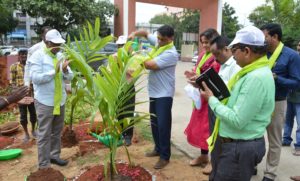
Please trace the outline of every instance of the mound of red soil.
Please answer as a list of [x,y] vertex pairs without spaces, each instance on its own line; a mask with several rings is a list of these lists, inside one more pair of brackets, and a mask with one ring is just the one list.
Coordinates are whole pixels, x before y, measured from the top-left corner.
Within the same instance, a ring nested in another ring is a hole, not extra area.
[[[117,165],[118,175],[113,178],[112,180],[117,181],[117,180],[136,181],[152,181],[152,177],[151,174],[142,167],[138,166],[132,166],[132,167],[127,164],[123,163],[118,163]],[[86,180],[93,181],[103,181],[105,180],[104,173],[104,167],[102,164],[101,166],[97,166],[90,168],[81,175],[79,177],[77,180],[78,181],[88,181]]]
[[45,169],[41,169],[37,171],[32,173],[27,177],[27,181],[59,181],[64,181],[64,175],[59,171],[52,168],[47,168]]
[[74,129],[75,133],[77,137],[78,141],[93,140],[97,140],[97,139],[93,137],[88,133],[93,132],[94,132],[98,134],[102,132],[103,130],[103,126],[102,122],[94,122],[91,126],[90,123],[85,123],[77,125]]
[[0,136],[0,149],[3,149],[12,144],[13,144],[14,140],[14,138],[2,136]]
[[69,129],[69,127],[65,127],[62,134],[61,141],[62,142],[62,146],[65,147],[69,148],[74,146],[78,144],[78,140],[76,135],[74,131]]

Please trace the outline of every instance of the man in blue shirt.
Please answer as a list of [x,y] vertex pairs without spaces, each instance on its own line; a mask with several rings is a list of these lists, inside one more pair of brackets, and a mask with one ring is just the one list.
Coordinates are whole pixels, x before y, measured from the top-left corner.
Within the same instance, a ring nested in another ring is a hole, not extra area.
[[273,75],[275,82],[275,109],[272,118],[271,122],[267,128],[267,132],[269,143],[269,148],[267,156],[266,165],[266,169],[264,173],[263,181],[271,181],[275,180],[277,168],[280,160],[281,149],[282,143],[282,130],[285,118],[286,108],[286,101],[287,95],[289,90],[294,90],[300,87],[300,58],[297,52],[285,46],[281,43],[282,35],[282,30],[280,24],[269,23],[271,24],[264,25],[261,29],[265,35],[268,51],[267,55],[270,61],[275,58],[275,62],[273,67],[271,67]]
[[148,91],[150,99],[150,106],[151,120],[151,125],[153,138],[155,143],[155,147],[153,151],[146,153],[146,156],[151,157],[156,156],[160,156],[160,158],[153,168],[160,169],[165,167],[169,162],[170,157],[171,153],[170,144],[171,133],[172,115],[171,109],[172,109],[173,98],[175,90],[175,70],[177,62],[179,58],[178,54],[174,45],[173,46],[174,29],[167,25],[162,25],[157,31],[157,36],[151,35],[147,31],[143,30],[139,30],[131,34],[129,38],[139,37],[143,37],[149,40],[152,45],[157,45],[158,43],[157,49],[154,54],[153,59],[144,61],[145,68],[149,70],[148,85]]
[[38,156],[39,168],[41,169],[50,167],[50,163],[56,164],[62,166],[67,165],[68,161],[60,159],[61,145],[61,132],[63,128],[64,118],[64,106],[66,99],[65,83],[64,80],[70,80],[73,78],[73,74],[69,67],[68,68],[69,61],[63,59],[63,57],[60,52],[60,47],[65,41],[56,29],[52,29],[47,32],[45,37],[46,41],[46,48],[42,48],[34,52],[32,56],[29,58],[30,66],[30,70],[29,74],[33,84],[34,90],[35,105],[37,113],[38,123],[38,139],[37,143],[38,149]]

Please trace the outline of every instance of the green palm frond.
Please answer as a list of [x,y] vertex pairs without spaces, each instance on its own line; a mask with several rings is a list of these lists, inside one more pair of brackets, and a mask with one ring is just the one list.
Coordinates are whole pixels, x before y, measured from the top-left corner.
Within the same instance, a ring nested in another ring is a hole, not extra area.
[[[126,43],[124,47],[119,49],[115,55],[107,57],[98,53],[107,43],[113,40],[113,36],[108,36],[103,38],[99,37],[100,23],[99,17],[94,22],[94,27],[88,21],[86,26],[82,28],[82,31],[73,44],[68,41],[64,48],[66,54],[70,62],[70,66],[75,75],[75,77],[72,82],[72,86],[74,97],[72,102],[75,106],[78,100],[82,97],[87,97],[86,101],[93,105],[95,110],[92,114],[92,122],[97,110],[102,115],[104,128],[104,135],[109,134],[112,138],[109,145],[110,153],[105,159],[105,171],[109,163],[110,165],[111,174],[116,172],[115,159],[118,142],[122,137],[122,133],[134,125],[135,123],[144,119],[149,119],[149,114],[140,112],[139,111],[139,116],[134,116],[118,119],[120,116],[129,115],[127,114],[133,115],[138,112],[134,111],[128,111],[128,109],[140,104],[144,103],[147,101],[136,102],[132,104],[126,103],[135,96],[142,88],[135,90],[134,85],[139,84],[138,82],[142,76],[144,67],[140,65],[142,63],[137,61],[131,51],[132,42]],[[100,72],[95,72],[88,64],[89,62],[100,61],[105,58],[108,58],[108,65],[99,67]],[[136,65],[136,67],[134,76],[128,80],[127,74]],[[128,162],[131,162],[130,157]]]

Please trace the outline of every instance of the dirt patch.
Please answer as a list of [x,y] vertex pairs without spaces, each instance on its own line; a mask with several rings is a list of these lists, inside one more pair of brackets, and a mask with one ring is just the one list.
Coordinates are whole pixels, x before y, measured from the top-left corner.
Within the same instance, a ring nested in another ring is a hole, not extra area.
[[[156,177],[156,181],[180,181],[184,180],[193,181],[201,181],[208,180],[208,177],[202,174],[202,168],[198,167],[190,167],[188,162],[191,160],[184,155],[172,148],[172,155],[169,163],[163,170],[155,170],[153,167],[158,160],[158,157],[153,158],[145,157],[144,153],[153,149],[153,143],[142,138],[140,133],[136,133],[137,128],[135,130],[133,144],[129,147],[127,147],[130,153],[133,164],[143,167]],[[60,171],[68,180],[71,180],[87,169],[84,168],[98,166],[103,164],[109,149],[105,148],[100,142],[88,143],[94,146],[86,146],[84,142],[79,142],[79,144],[70,148],[62,148],[61,154],[61,158],[69,161],[68,165],[64,167],[60,167],[56,165],[51,165],[52,168]],[[38,156],[36,144],[25,149],[22,155],[16,159],[0,162],[0,180],[8,180],[15,181],[24,180],[24,178],[37,170]],[[117,155],[116,162],[122,161],[129,163],[124,145],[117,150]],[[94,151],[87,151],[87,153],[80,157],[80,146],[90,148]],[[16,140],[22,141],[23,136],[22,132],[17,135],[14,141],[13,145],[18,141]]]
[[69,148],[74,146],[78,144],[78,140],[76,135],[74,131],[69,129],[69,127],[65,127],[63,131],[61,140],[62,144],[62,148],[63,147]]
[[[119,163],[115,166],[117,166],[118,175],[116,176],[112,180],[116,181],[119,180],[140,181],[151,181],[152,179],[152,177],[150,173],[140,166],[130,166],[127,164],[123,163]],[[102,164],[101,166],[97,166],[90,168],[81,175],[80,176],[78,179],[78,181],[87,181],[85,180],[94,181],[104,181],[105,177],[104,172],[104,167]]]
[[97,141],[80,141],[79,144],[79,155],[82,156],[86,154],[87,153],[95,152],[96,150],[101,149],[106,147],[101,143]]
[[12,145],[14,141],[14,138],[10,137],[2,136],[0,136],[0,149],[3,149],[10,145]]
[[27,179],[29,181],[42,181],[40,180],[47,181],[64,181],[64,175],[59,171],[52,168],[47,168],[45,169],[41,169],[37,171],[30,174]]
[[102,122],[95,122],[91,125],[90,123],[83,123],[76,126],[75,126],[74,130],[77,138],[78,138],[78,141],[94,140],[98,140],[97,139],[93,137],[88,133],[93,132],[94,132],[98,134],[102,132],[103,131],[103,127]]

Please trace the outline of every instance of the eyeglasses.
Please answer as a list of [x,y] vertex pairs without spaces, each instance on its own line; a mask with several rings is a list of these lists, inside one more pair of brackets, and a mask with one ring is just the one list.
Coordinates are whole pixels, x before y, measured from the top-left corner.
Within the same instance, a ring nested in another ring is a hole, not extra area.
[[236,47],[232,47],[231,50],[232,54],[233,54],[239,49],[241,48],[237,46]]
[[166,41],[166,38],[158,35],[157,38],[158,40],[162,41]]
[[241,49],[242,52],[245,48],[244,46],[235,46],[231,48],[232,55],[233,54],[239,49]]

